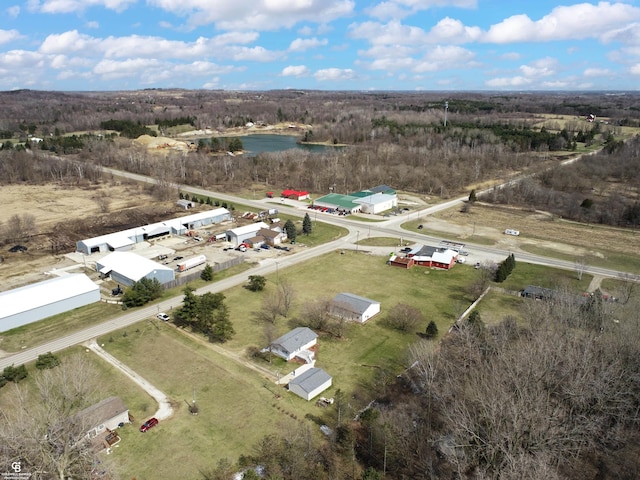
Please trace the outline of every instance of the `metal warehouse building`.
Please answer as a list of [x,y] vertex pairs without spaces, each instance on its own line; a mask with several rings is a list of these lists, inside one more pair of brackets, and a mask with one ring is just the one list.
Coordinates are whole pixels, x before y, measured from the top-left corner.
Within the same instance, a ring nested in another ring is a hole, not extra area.
[[25,325],[96,302],[100,301],[100,294],[99,287],[84,274],[71,274],[0,293],[0,333]]
[[129,251],[134,244],[168,235],[183,235],[189,230],[223,222],[231,219],[231,213],[224,207],[212,210],[198,213],[165,221],[138,227],[92,238],[83,240],[77,242],[77,251],[89,255],[96,252],[119,251]]
[[258,232],[262,229],[269,229],[269,227],[266,223],[262,222],[255,223],[231,229],[226,232],[227,240],[237,246],[241,243],[256,236]]
[[175,279],[175,274],[174,270],[168,267],[131,252],[114,252],[101,259],[96,261],[96,269],[102,276],[110,276],[112,280],[122,285],[129,286],[143,278],[156,279],[162,284],[169,282]]

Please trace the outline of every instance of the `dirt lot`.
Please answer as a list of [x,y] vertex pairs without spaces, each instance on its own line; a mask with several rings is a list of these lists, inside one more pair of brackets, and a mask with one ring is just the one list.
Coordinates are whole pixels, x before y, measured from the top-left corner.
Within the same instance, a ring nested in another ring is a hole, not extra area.
[[143,215],[137,210],[156,208],[160,216],[163,212],[175,210],[173,202],[157,202],[144,190],[137,185],[116,182],[84,187],[70,187],[55,185],[15,185],[3,186],[0,190],[0,203],[3,207],[0,211],[0,227],[8,227],[10,218],[15,215],[32,215],[35,219],[36,230],[31,238],[18,242],[28,248],[27,252],[13,253],[8,251],[12,244],[3,246],[0,255],[4,260],[0,264],[0,283],[2,291],[49,278],[45,273],[55,269],[70,267],[76,263],[62,256],[68,249],[52,254],[52,239],[60,237],[66,226],[80,232],[66,234],[64,241],[75,246],[75,236],[83,238],[109,232],[106,231],[83,236],[81,232],[84,220],[84,227],[93,232],[105,228],[115,231],[114,225],[127,221],[131,216],[149,218],[156,215],[148,210]]
[[[611,251],[626,255],[640,250],[640,232],[596,225],[586,225],[562,220],[545,212],[533,211],[510,207],[475,204],[469,213],[463,213],[456,209],[452,209],[436,214],[425,223],[426,228],[455,234],[457,237],[471,239],[472,235],[495,239],[497,246],[507,249],[518,250],[520,246],[529,244],[577,256],[582,255],[602,256],[602,252]],[[515,237],[503,234],[505,229],[517,229],[522,235]]]

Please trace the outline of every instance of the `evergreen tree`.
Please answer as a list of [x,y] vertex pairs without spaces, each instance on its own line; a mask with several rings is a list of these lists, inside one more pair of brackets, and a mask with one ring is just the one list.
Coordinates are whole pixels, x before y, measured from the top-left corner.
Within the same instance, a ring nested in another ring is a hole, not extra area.
[[204,268],[201,274],[201,279],[208,282],[213,280],[214,273],[213,268],[210,264],[207,263]]
[[308,213],[306,213],[304,219],[303,218],[302,230],[305,235],[308,235],[312,233],[312,223],[310,217]]
[[475,189],[472,189],[469,196],[468,201],[471,203],[475,203],[477,200],[477,198]]
[[427,326],[426,329],[425,334],[427,338],[435,338],[438,334],[438,328],[436,324],[432,319]]
[[295,243],[297,233],[296,230],[295,224],[289,219],[290,220],[287,220],[284,226],[284,229],[291,243]]

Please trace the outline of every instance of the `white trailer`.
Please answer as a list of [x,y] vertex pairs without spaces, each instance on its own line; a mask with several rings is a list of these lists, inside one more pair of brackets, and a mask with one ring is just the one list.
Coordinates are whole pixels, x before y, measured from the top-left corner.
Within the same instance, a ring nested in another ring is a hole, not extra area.
[[178,271],[182,272],[202,264],[206,263],[207,260],[205,255],[200,255],[183,261],[177,264]]

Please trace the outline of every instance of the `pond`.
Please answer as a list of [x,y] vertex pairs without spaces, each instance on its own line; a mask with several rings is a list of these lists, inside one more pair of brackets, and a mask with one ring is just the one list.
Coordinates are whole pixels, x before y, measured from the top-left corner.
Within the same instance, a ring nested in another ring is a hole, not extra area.
[[321,153],[327,151],[327,149],[340,148],[330,146],[310,144],[297,144],[298,137],[287,135],[259,134],[257,135],[250,135],[239,137],[242,142],[245,153],[245,156],[254,156],[260,153],[267,152],[275,152],[293,149],[300,149],[316,153]]

